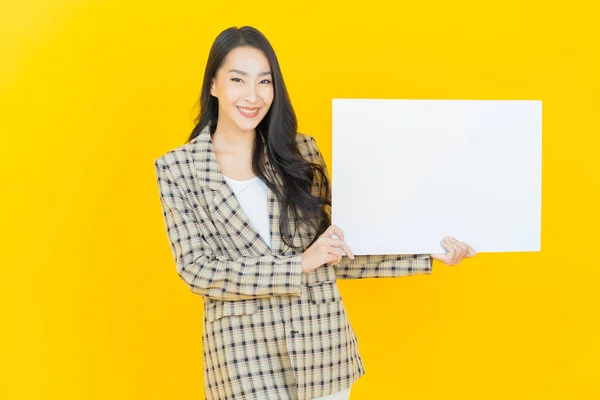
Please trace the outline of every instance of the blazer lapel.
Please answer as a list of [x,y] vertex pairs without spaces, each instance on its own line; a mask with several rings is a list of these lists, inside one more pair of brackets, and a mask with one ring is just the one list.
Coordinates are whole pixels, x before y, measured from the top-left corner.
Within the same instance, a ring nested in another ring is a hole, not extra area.
[[[191,141],[194,169],[200,186],[210,189],[213,195],[208,205],[211,214],[227,227],[227,232],[221,233],[233,236],[240,241],[239,248],[253,249],[257,255],[275,254],[280,252],[279,223],[279,203],[275,195],[267,185],[267,199],[270,229],[271,249],[254,227],[249,219],[245,214],[234,192],[224,179],[217,162],[213,148],[209,124]],[[272,177],[274,173],[266,157],[265,167]],[[280,180],[276,181],[280,184]]]
[[[267,186],[267,199],[271,236],[271,252],[274,254],[283,254],[282,244],[283,245],[279,231],[280,217],[280,203],[273,191]],[[275,171],[269,161],[267,147],[265,144],[263,154],[264,158],[265,172],[271,182],[274,182],[280,189],[282,186],[282,182],[279,176]]]

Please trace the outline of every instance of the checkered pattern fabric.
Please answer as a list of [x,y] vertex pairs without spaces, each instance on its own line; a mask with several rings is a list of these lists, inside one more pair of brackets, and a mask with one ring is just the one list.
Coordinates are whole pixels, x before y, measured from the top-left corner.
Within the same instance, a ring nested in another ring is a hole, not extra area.
[[[167,237],[178,274],[190,290],[204,298],[203,345],[205,398],[209,400],[252,399],[291,399],[308,400],[345,389],[365,373],[356,338],[335,279],[383,278],[432,273],[432,261],[429,255],[361,255],[352,260],[345,256],[336,266],[323,265],[310,273],[302,274],[301,253],[285,245],[279,234],[280,206],[274,193],[268,188],[269,219],[271,231],[271,249],[253,227],[219,169],[212,147],[210,127],[206,126],[192,141],[167,152],[154,162]],[[298,132],[297,141],[300,152],[306,159],[326,165],[312,136]],[[315,234],[302,226],[293,240],[304,249],[310,244]],[[267,171],[272,179],[279,181],[265,156]],[[318,192],[322,183],[316,178],[312,191]]]

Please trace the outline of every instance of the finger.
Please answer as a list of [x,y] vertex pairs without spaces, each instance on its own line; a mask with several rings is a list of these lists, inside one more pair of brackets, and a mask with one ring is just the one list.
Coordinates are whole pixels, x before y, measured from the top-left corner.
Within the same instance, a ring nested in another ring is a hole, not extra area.
[[330,225],[322,235],[322,237],[331,237],[333,235],[334,231],[334,226],[332,225]]
[[455,247],[454,246],[451,242],[448,237],[444,237],[444,238],[441,242],[444,247],[450,252],[451,251],[456,251]]
[[328,237],[332,237],[334,234],[339,238],[343,240],[344,240],[344,235],[342,230],[336,225],[331,224],[328,230],[330,233]]
[[338,261],[340,259],[339,255],[331,254],[332,253],[327,253],[327,264],[330,265],[335,265]]
[[329,247],[328,252],[328,254],[333,255],[335,255],[335,259],[328,264],[333,265],[334,265],[338,263],[342,260],[343,254],[341,250],[341,249],[334,247]]
[[327,248],[327,253],[331,254],[335,254],[337,256],[343,256],[344,254],[341,248],[332,246],[331,246]]
[[335,264],[342,260],[343,254],[342,250],[338,248],[334,247],[329,247],[328,250],[328,254],[332,254],[336,256]]
[[467,245],[468,249],[465,257],[470,258],[468,257],[473,257],[477,254],[476,252],[471,246]]
[[450,241],[448,237],[445,237],[443,241],[442,240],[442,245],[448,250],[446,254],[446,258],[447,260],[446,264],[448,265],[452,265],[455,261],[456,253],[457,252],[455,247]]
[[466,252],[466,248],[463,248],[460,241],[459,241],[454,238],[450,237],[451,245],[453,245],[456,250],[456,251],[454,259],[454,265],[456,265],[460,263]]
[[335,225],[330,225],[325,231],[322,235],[322,237],[332,237],[332,236],[335,232]]
[[341,228],[335,225],[334,224],[335,228],[335,233],[340,239],[345,240],[344,235],[344,234]]
[[467,247],[466,243],[458,240],[453,237],[450,236],[449,238],[452,244],[456,247],[457,251],[457,256],[456,263],[460,262],[465,255],[467,251]]
[[461,252],[461,259],[471,257],[469,254],[470,250],[472,250],[472,249],[466,242],[462,241],[458,241],[462,251]]
[[340,249],[335,247],[330,247],[330,249],[331,249],[329,254],[335,254],[336,256],[336,260],[331,264],[334,265],[335,265],[341,261],[342,261],[342,258],[344,255]]
[[340,239],[330,238],[326,238],[322,240],[324,241],[323,242],[328,244],[329,246],[333,246],[342,248],[348,256],[349,258],[354,259],[354,256],[349,247],[344,241]]
[[451,265],[455,265],[459,263],[462,257],[461,254],[462,249],[461,248],[457,240],[454,238],[450,236],[449,238],[448,236],[449,245],[453,247],[454,251],[452,255],[453,255],[451,262]]

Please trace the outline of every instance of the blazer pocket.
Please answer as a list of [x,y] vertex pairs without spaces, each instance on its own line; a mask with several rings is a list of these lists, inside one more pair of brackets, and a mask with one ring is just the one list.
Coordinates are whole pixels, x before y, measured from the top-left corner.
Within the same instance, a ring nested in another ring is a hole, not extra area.
[[228,316],[250,315],[255,313],[257,308],[256,299],[250,299],[248,300],[226,301],[215,301],[206,305],[205,310],[205,317],[208,322],[211,322]]
[[315,283],[308,285],[309,296],[311,303],[316,304],[320,304],[336,302],[340,302],[342,299],[339,289],[335,280],[330,281],[323,281]]

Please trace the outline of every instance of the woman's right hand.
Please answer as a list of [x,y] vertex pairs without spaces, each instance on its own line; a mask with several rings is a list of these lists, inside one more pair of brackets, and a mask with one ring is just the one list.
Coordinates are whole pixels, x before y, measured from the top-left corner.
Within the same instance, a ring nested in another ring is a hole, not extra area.
[[[341,261],[343,254],[342,249],[352,260],[354,257],[348,246],[345,242],[342,230],[335,225],[331,225],[302,255],[302,272],[305,273],[312,271],[326,263],[334,265]],[[333,238],[334,233],[338,238]]]

